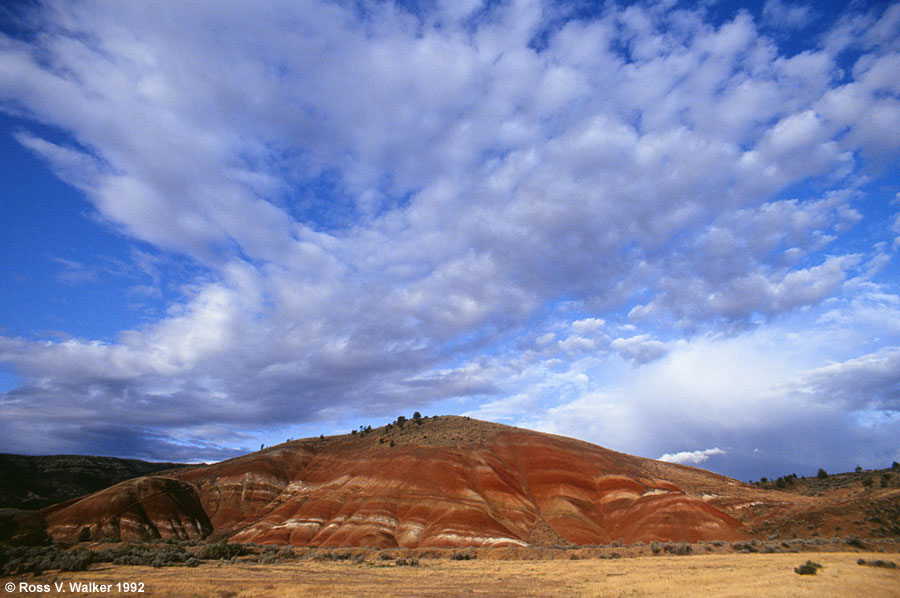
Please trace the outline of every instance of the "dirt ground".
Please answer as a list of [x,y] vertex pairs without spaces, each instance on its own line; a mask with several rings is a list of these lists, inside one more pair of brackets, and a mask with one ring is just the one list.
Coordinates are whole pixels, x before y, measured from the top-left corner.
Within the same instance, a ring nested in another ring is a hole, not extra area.
[[[394,563],[366,563],[299,561],[273,565],[213,563],[208,561],[195,568],[94,565],[90,571],[2,579],[2,585],[15,584],[15,590],[3,592],[7,596],[43,596],[92,597],[131,594],[170,598],[341,597],[425,596],[430,597],[483,595],[495,597],[556,596],[624,597],[659,596],[678,597],[717,596],[734,598],[764,596],[834,598],[851,596],[900,597],[900,555],[879,553],[805,553],[801,554],[718,554],[597,560],[499,561],[481,560],[463,561],[420,559],[418,566],[398,566]],[[823,565],[816,575],[797,575],[793,569],[809,559]],[[895,569],[857,565],[857,559],[891,560],[899,566]],[[75,592],[69,582],[108,584],[112,587]],[[33,584],[22,591],[20,584]],[[144,592],[125,592],[135,588]]]

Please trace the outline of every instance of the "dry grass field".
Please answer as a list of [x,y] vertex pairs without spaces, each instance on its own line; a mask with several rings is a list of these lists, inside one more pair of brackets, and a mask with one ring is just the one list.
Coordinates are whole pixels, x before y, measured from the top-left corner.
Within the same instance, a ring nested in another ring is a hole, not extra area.
[[[164,598],[237,598],[314,596],[318,597],[463,596],[522,597],[526,596],[659,597],[757,597],[761,596],[835,598],[858,596],[869,598],[900,597],[900,570],[857,565],[857,558],[899,561],[896,554],[838,553],[787,554],[715,554],[680,557],[642,557],[607,560],[542,560],[528,561],[420,559],[419,567],[398,566],[393,563],[304,561],[273,565],[212,563],[208,561],[193,569],[95,565],[91,570],[77,573],[48,573],[38,577],[4,578],[3,584],[14,583],[18,588],[5,596],[45,596],[92,597],[125,594],[116,590],[116,582],[143,582],[143,595]],[[74,581],[113,584],[108,591],[73,592],[70,583]],[[816,575],[797,575],[793,569],[810,559],[823,565]],[[18,591],[20,582],[49,586],[50,592]],[[56,592],[54,583],[63,585],[65,592]]]

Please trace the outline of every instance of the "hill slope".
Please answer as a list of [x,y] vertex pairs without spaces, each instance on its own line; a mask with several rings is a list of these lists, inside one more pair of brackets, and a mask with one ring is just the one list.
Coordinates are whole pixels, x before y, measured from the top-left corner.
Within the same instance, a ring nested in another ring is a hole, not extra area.
[[[358,434],[290,442],[232,460],[170,473],[166,482],[159,478],[131,481],[80,499],[44,509],[48,533],[56,540],[73,541],[80,537],[133,539],[149,536],[199,538],[212,531],[210,539],[316,546],[373,546],[382,547],[604,544],[609,542],[731,540],[746,537],[741,521],[724,512],[746,492],[760,492],[737,481],[697,469],[633,457],[576,440],[453,416],[409,420]],[[711,494],[730,487],[727,499]]]

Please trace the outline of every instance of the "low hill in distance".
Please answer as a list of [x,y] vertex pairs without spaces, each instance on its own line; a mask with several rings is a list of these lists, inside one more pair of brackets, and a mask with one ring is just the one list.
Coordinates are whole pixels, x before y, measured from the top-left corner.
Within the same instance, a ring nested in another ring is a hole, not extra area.
[[89,495],[47,507],[10,536],[35,535],[35,526],[56,541],[167,539],[194,539],[317,547],[344,546],[391,548],[482,546],[578,546],[620,543],[791,538],[852,533],[867,537],[900,537],[900,522],[893,510],[900,502],[898,487],[869,487],[839,504],[825,497],[765,489],[699,469],[627,455],[573,439],[454,416],[399,418],[380,429],[363,428],[351,434],[291,441],[235,459],[136,478]]
[[0,453],[0,508],[11,509],[38,509],[103,489],[126,480],[183,467],[183,464],[146,462],[141,460],[106,457],[71,455],[29,456]]

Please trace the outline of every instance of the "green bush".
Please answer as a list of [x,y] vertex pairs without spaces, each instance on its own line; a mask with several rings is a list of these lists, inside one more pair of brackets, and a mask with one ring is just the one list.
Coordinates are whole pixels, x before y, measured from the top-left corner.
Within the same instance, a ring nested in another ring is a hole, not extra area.
[[238,543],[230,543],[223,542],[216,544],[210,544],[203,547],[197,556],[201,559],[218,560],[229,560],[235,557],[241,556],[246,554],[246,550],[244,546]]
[[694,551],[692,547],[688,542],[682,541],[676,544],[666,543],[664,547],[665,552],[681,556],[690,554]]
[[850,536],[846,538],[845,537],[844,542],[848,545],[853,546],[857,548],[865,548],[865,546],[861,539],[855,536]]
[[881,560],[867,561],[861,558],[857,562],[858,565],[894,569],[898,567],[895,562]]
[[474,553],[467,551],[454,551],[451,556],[451,560],[472,560],[476,558]]
[[186,564],[193,556],[187,552],[183,546],[156,542],[152,543],[131,542],[129,543],[94,551],[79,547],[67,550],[60,546],[20,547],[0,547],[0,574],[13,575],[28,573],[38,575],[45,571],[55,569],[61,571],[84,571],[93,563],[110,563],[120,565],[136,565],[161,567]]
[[411,557],[401,557],[397,558],[395,562],[397,566],[418,566],[419,564],[418,559]]
[[807,562],[799,566],[794,568],[795,573],[802,575],[815,575],[818,570],[822,568],[822,565],[814,562],[808,559]]

